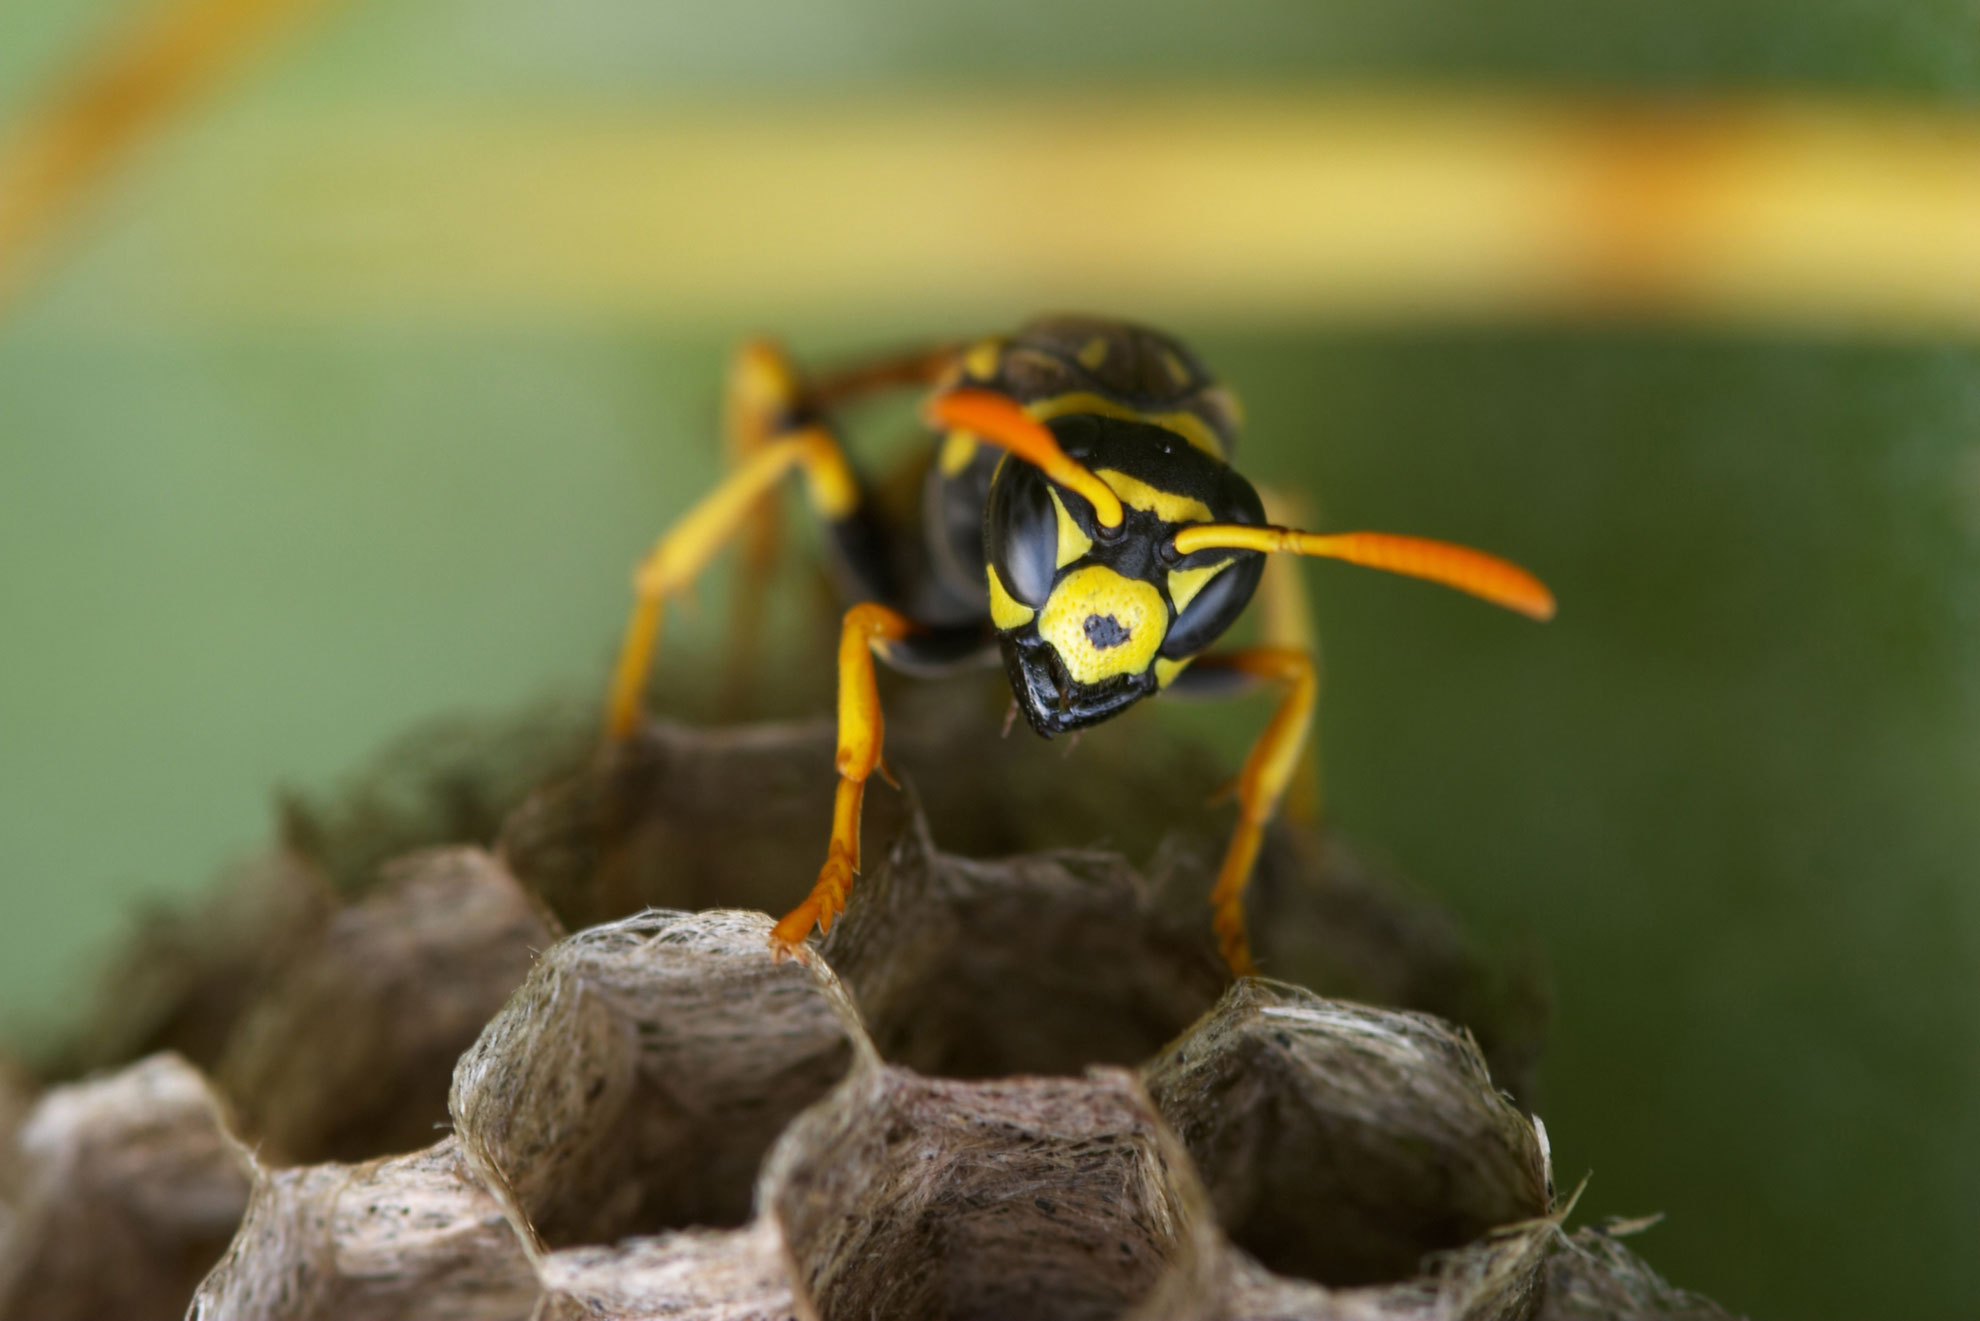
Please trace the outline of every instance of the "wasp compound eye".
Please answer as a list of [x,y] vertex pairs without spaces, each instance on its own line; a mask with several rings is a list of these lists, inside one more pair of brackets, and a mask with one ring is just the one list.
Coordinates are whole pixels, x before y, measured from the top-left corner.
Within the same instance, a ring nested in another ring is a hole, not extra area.
[[1238,619],[1252,598],[1265,569],[1265,560],[1262,555],[1245,554],[1198,569],[1171,572],[1170,589],[1179,611],[1161,650],[1164,656],[1174,659],[1194,655],[1210,646]]
[[1043,606],[1050,594],[1057,567],[1059,514],[1046,478],[1026,464],[1004,463],[992,484],[984,516],[985,549],[1006,590],[1020,603],[1034,608]]

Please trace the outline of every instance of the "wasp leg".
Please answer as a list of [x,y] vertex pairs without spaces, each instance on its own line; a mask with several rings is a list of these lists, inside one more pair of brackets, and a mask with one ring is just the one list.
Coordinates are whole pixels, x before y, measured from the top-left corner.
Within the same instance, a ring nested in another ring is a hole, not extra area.
[[[1300,564],[1284,557],[1269,556],[1258,592],[1261,646],[1302,650],[1313,659],[1317,684],[1324,673],[1320,641]],[[1284,800],[1284,810],[1290,818],[1309,825],[1319,821],[1323,804],[1321,767],[1316,751],[1310,751],[1300,759]],[[1296,494],[1262,485],[1259,489],[1269,523],[1304,526],[1314,520],[1310,501]],[[1308,747],[1316,746],[1309,732]]]
[[[748,340],[731,359],[724,392],[723,423],[724,453],[731,472],[740,471],[782,432],[788,430],[797,414],[801,391],[797,375],[780,345],[768,340]],[[725,687],[721,708],[732,713],[740,710],[746,693],[752,689],[769,586],[782,544],[782,501],[765,498],[747,514],[740,534],[741,550],[733,591]]]
[[821,419],[836,406],[880,389],[934,383],[957,371],[955,347],[945,346],[891,357],[807,381],[798,375],[781,349],[767,339],[745,343],[733,361],[725,394],[725,426],[733,469],[725,481],[662,537],[641,563],[635,577],[636,598],[614,673],[606,718],[607,737],[615,741],[628,737],[638,723],[641,697],[662,620],[664,598],[684,589],[722,545],[747,527],[748,547],[741,577],[738,631],[744,662],[752,654],[764,585],[773,566],[778,539],[777,511],[762,499],[793,465],[803,468],[811,506],[826,524],[828,548],[851,599],[889,599],[892,587],[880,531],[862,500],[860,486],[837,439]]
[[756,504],[794,467],[803,470],[810,505],[833,526],[854,526],[860,506],[860,486],[836,438],[822,426],[804,426],[765,444],[664,534],[642,561],[634,576],[635,602],[615,668],[607,707],[606,734],[613,742],[625,739],[638,727],[642,695],[662,619],[664,599],[685,590],[724,543],[734,536]]
[[1210,897],[1220,950],[1234,974],[1242,976],[1255,974],[1244,918],[1243,894],[1254,867],[1265,827],[1271,821],[1296,774],[1312,720],[1318,689],[1317,668],[1310,653],[1296,648],[1260,647],[1199,657],[1183,677],[1198,676],[1212,683],[1222,675],[1277,682],[1285,687],[1279,706],[1248,756],[1236,784],[1240,817]]
[[[882,390],[932,384],[955,363],[957,348],[946,345],[878,359],[811,377],[801,376],[782,347],[770,339],[752,339],[741,346],[731,360],[724,395],[724,450],[732,471],[745,467],[762,449],[803,422],[820,419],[839,406]],[[768,593],[782,546],[783,509],[780,501],[764,500],[751,511],[741,535],[741,556],[734,587],[723,709],[738,712],[753,686]],[[856,565],[854,577],[870,577],[865,565]]]
[[966,346],[958,343],[945,343],[897,354],[876,358],[821,372],[811,378],[804,396],[812,407],[825,412],[883,390],[932,386],[960,375],[960,357]]
[[778,922],[770,940],[779,957],[795,953],[815,925],[826,931],[842,911],[860,867],[860,818],[865,782],[877,767],[882,770],[883,720],[875,679],[874,653],[887,654],[890,644],[906,638],[915,626],[902,614],[873,602],[852,607],[844,616],[838,660],[839,676],[837,770],[839,775],[828,854],[817,881],[807,899]]

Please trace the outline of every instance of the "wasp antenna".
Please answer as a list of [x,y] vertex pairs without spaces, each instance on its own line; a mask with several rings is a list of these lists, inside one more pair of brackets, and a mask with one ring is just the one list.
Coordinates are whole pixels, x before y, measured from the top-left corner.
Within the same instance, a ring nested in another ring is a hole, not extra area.
[[1322,534],[1281,527],[1219,524],[1192,524],[1177,532],[1172,543],[1179,556],[1214,547],[1288,553],[1339,560],[1440,583],[1540,621],[1552,618],[1557,607],[1553,594],[1536,576],[1512,562],[1469,547],[1430,539],[1377,532]]
[[1119,528],[1125,515],[1118,494],[1094,473],[1066,454],[1049,429],[1011,398],[987,389],[963,388],[932,395],[923,411],[927,421],[937,428],[969,432],[983,442],[997,446],[1039,469],[1049,480],[1079,494],[1093,506],[1096,519],[1104,528]]

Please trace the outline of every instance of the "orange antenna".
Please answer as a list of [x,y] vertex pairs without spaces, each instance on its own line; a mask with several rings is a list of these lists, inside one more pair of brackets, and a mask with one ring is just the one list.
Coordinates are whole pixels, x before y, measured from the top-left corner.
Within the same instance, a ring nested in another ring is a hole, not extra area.
[[1119,527],[1125,515],[1118,495],[1103,480],[1065,453],[1050,430],[1009,397],[989,390],[962,388],[933,395],[923,413],[932,426],[968,432],[981,441],[1003,449],[1039,469],[1050,480],[1084,497],[1093,506],[1098,523],[1107,528]]
[[1172,542],[1179,555],[1214,548],[1293,553],[1306,556],[1335,559],[1440,583],[1541,621],[1553,617],[1556,606],[1552,593],[1538,578],[1514,563],[1468,547],[1430,539],[1375,532],[1322,534],[1272,526],[1191,524],[1177,532]]

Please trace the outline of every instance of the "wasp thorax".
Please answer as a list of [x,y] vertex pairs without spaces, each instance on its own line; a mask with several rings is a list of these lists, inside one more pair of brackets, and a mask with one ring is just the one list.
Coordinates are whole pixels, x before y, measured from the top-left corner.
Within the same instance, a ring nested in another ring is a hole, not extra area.
[[1166,631],[1168,608],[1160,591],[1153,583],[1124,576],[1103,565],[1091,564],[1067,574],[1052,591],[1037,621],[1040,637],[1055,649],[1070,678],[1081,684],[1094,684],[1118,675],[1139,673],[1150,667]]

